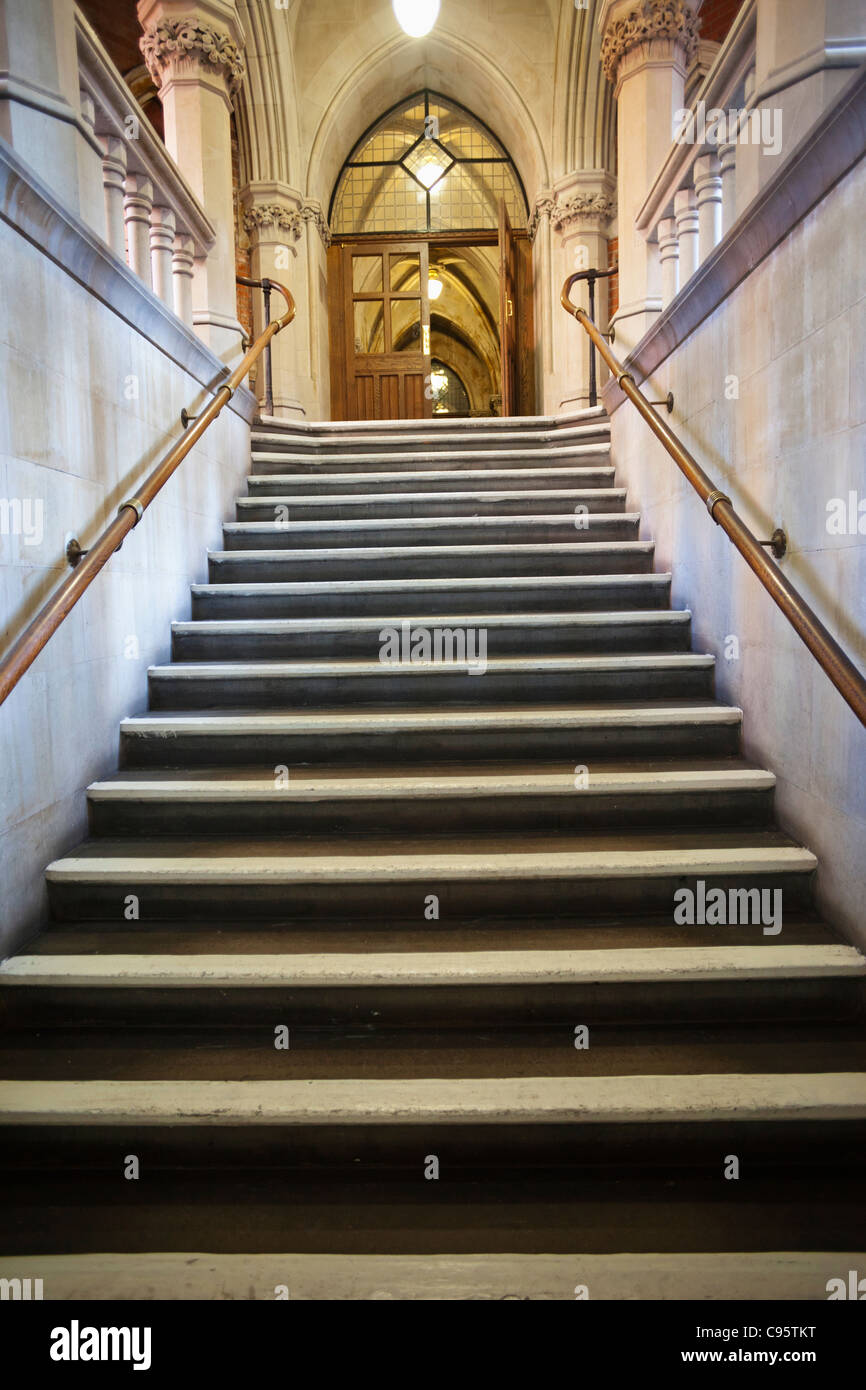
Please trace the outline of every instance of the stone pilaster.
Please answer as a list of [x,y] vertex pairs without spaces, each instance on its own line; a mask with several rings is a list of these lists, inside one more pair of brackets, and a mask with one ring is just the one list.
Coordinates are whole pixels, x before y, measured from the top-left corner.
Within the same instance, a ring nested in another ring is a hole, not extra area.
[[244,79],[244,34],[233,0],[138,0],[137,10],[142,29],[141,50],[164,107],[166,145],[214,225],[217,240],[206,259],[196,261],[193,282],[193,322],[198,333],[228,366],[240,359],[242,332],[236,310],[234,218],[230,123],[233,96]]
[[[589,375],[590,343],[586,334],[560,307],[559,300],[563,283],[570,274],[580,270],[608,268],[608,242],[611,222],[615,215],[615,179],[603,170],[576,172],[555,183],[549,215],[552,238],[552,288],[555,312],[553,342],[555,370],[559,393],[556,409],[564,411],[585,408],[589,403]],[[606,332],[608,321],[608,281],[596,281],[595,320],[601,330]],[[573,301],[588,310],[588,288],[584,284],[575,286],[572,292]],[[608,373],[597,356],[597,381],[599,388]]]
[[[320,205],[278,181],[256,181],[241,191],[242,225],[249,242],[253,279],[271,278],[286,285],[296,299],[296,317],[289,327],[272,344],[273,412],[277,418],[297,418],[322,411],[320,369],[313,346],[327,339],[327,322],[316,291],[326,275],[325,254],[331,236]],[[254,331],[259,333],[263,325],[263,302],[260,290],[253,291]],[[270,310],[275,318],[282,312],[283,299],[274,291]],[[256,392],[261,404],[265,398],[264,368],[257,376]]]

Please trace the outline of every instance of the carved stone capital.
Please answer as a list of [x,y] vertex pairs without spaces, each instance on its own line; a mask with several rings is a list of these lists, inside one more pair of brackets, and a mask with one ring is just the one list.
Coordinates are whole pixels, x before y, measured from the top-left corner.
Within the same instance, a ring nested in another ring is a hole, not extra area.
[[543,216],[551,216],[556,206],[554,196],[550,191],[546,191],[537,197],[533,206],[527,226],[527,233],[530,240],[533,243]]
[[148,27],[140,40],[140,47],[148,70],[157,88],[162,87],[169,69],[176,67],[186,71],[197,68],[220,73],[226,81],[230,96],[237,91],[245,77],[245,63],[241,49],[228,34],[195,18],[161,18]]
[[332,238],[331,231],[321,206],[313,201],[306,201],[301,210],[301,215],[304,219],[313,223],[316,227],[326,250],[331,246]]
[[628,11],[611,20],[604,32],[601,47],[601,59],[605,77],[615,83],[620,62],[625,55],[638,46],[661,40],[679,44],[684,50],[686,67],[690,64],[697,50],[699,41],[699,23],[690,0],[636,0]]
[[246,232],[251,235],[266,228],[273,228],[291,234],[296,241],[301,237],[303,218],[300,211],[289,209],[278,203],[259,203],[247,208],[243,214],[243,225]]
[[552,227],[557,231],[562,231],[577,223],[601,223],[611,220],[615,211],[615,202],[605,194],[599,193],[574,194],[560,201],[556,201],[550,214]]

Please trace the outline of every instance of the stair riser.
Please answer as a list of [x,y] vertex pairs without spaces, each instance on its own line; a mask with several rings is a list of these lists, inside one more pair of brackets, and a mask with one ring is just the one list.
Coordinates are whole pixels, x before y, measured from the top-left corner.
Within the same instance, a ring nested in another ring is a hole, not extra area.
[[453,444],[437,447],[421,442],[359,448],[351,443],[309,451],[293,447],[254,441],[252,453],[252,473],[259,475],[297,470],[359,473],[401,471],[416,472],[440,469],[459,473],[466,470],[493,469],[504,472],[511,469],[589,466],[611,466],[609,438],[596,437],[574,443],[560,442],[548,447],[536,441],[522,442],[515,440],[486,444],[475,442],[462,448]]
[[468,705],[478,703],[514,703],[553,704],[599,700],[706,699],[713,695],[713,668],[564,672],[499,673],[490,669],[477,675],[445,667],[403,670],[382,664],[382,674],[327,676],[283,677],[258,674],[250,678],[208,678],[149,674],[149,705],[151,710],[184,710],[208,708],[226,708],[251,710],[426,703]]
[[414,427],[410,424],[395,430],[349,431],[314,436],[255,429],[252,434],[252,449],[257,452],[282,452],[295,453],[316,459],[335,454],[366,455],[371,453],[416,452],[423,455],[446,453],[459,457],[462,451],[499,453],[523,449],[537,450],[610,446],[610,424],[605,420],[574,426],[539,429],[535,421],[524,425],[494,426],[478,429]]
[[[447,1123],[434,1121],[411,1124],[293,1125],[83,1125],[17,1125],[4,1135],[0,1171],[89,1169],[119,1174],[125,1154],[137,1154],[144,1174],[180,1167],[205,1173],[221,1169],[278,1168],[290,1173],[311,1167],[320,1181],[350,1166],[356,1178],[386,1166],[418,1177],[418,1201],[458,1172],[536,1176],[537,1166],[587,1179],[603,1171],[605,1179],[656,1175],[659,1202],[663,1201],[665,1181],[716,1177],[720,1190],[725,1155],[735,1152],[755,1176],[786,1178],[792,1166],[843,1175],[855,1171],[866,1133],[863,1121],[742,1121],[657,1124],[551,1124]],[[424,1167],[432,1153],[441,1160],[441,1184],[424,1184]]]
[[419,471],[415,473],[407,471],[382,481],[374,475],[342,475],[337,482],[325,480],[331,476],[323,466],[318,469],[318,474],[308,471],[295,474],[290,470],[281,475],[253,475],[248,478],[248,494],[254,498],[284,495],[307,496],[325,501],[332,495],[365,495],[371,493],[402,493],[471,491],[476,492],[501,492],[505,490],[532,490],[543,495],[548,491],[572,488],[581,490],[606,489],[615,486],[615,469],[611,467],[577,467],[569,470],[566,464],[562,470],[540,468],[524,473],[517,469],[510,470],[504,483],[495,470],[478,470],[478,476],[472,476],[473,470],[463,470],[456,479],[453,475],[432,478]]
[[587,517],[585,525],[577,526],[572,514],[562,521],[546,519],[543,523],[483,524],[450,525],[446,523],[426,526],[360,526],[304,528],[302,518],[291,517],[287,526],[271,525],[260,531],[246,529],[244,523],[226,525],[223,529],[224,550],[293,550],[396,546],[448,546],[597,543],[638,540],[639,519]]
[[359,835],[377,831],[430,834],[517,830],[558,831],[619,827],[688,828],[703,825],[757,826],[770,824],[774,796],[771,791],[615,796],[593,796],[584,790],[568,797],[532,795],[474,798],[429,796],[410,799],[300,802],[286,804],[278,793],[257,801],[250,799],[229,803],[194,800],[146,802],[136,800],[89,802],[91,832],[98,835],[244,833],[257,834],[342,833]]
[[236,506],[236,519],[240,522],[294,522],[332,520],[362,520],[416,518],[460,517],[548,514],[561,514],[569,519],[572,530],[576,506],[586,507],[587,514],[624,512],[626,496],[584,494],[568,498],[542,495],[498,500],[494,497],[487,499],[450,500],[440,499],[381,501],[374,497],[365,502],[334,503],[323,500],[281,503],[276,498],[272,501],[240,499]]
[[[465,916],[523,918],[532,915],[555,919],[582,914],[589,909],[595,916],[618,912],[674,914],[676,888],[694,885],[694,879],[674,874],[597,879],[519,877],[463,880],[431,875],[427,881],[392,878],[364,882],[345,880],[317,883],[245,883],[236,881],[172,883],[138,882],[132,869],[109,882],[51,881],[47,884],[54,921],[97,920],[127,925],[124,913],[129,894],[139,898],[139,920],[248,918],[252,919],[341,918],[354,913],[380,922],[399,919],[423,923],[428,895],[439,897],[440,921]],[[812,878],[809,874],[762,874],[746,871],[740,876],[702,874],[708,894],[712,888],[735,889],[759,887],[782,890],[784,907],[790,912],[808,905]]]
[[467,731],[407,731],[276,734],[267,733],[195,735],[181,732],[171,735],[121,733],[120,760],[121,767],[272,766],[297,763],[332,765],[386,761],[508,761],[534,758],[571,759],[585,762],[648,756],[710,757],[736,754],[740,744],[740,724],[674,725],[601,729],[502,729]]
[[[511,656],[572,655],[583,653],[687,653],[690,649],[690,624],[660,621],[655,623],[544,626],[540,623],[522,628],[487,628],[487,652],[491,659]],[[172,655],[176,661],[225,661],[301,659],[305,660],[378,659],[380,627],[372,627],[361,631],[278,633],[214,633],[184,630],[173,634]]]
[[307,593],[303,592],[249,594],[228,592],[219,587],[209,592],[192,591],[192,619],[232,619],[381,616],[422,618],[441,614],[512,613],[521,609],[537,612],[636,610],[662,610],[670,607],[670,583],[656,584],[653,577],[636,576],[626,583],[585,587],[570,584],[535,586],[529,584],[497,587],[480,586],[418,590],[398,585],[393,589],[365,591],[347,585],[334,592]]
[[[494,1030],[527,1029],[528,1045],[534,1045],[540,1029],[561,1029],[561,1047],[572,1056],[575,1024],[588,1025],[593,1058],[606,1045],[602,1027],[641,1027],[678,1027],[688,1025],[730,1027],[797,1020],[830,1024],[861,1019],[863,1012],[863,983],[848,980],[787,978],[775,980],[694,981],[576,985],[430,987],[422,984],[395,988],[161,988],[28,986],[0,988],[0,1016],[10,1039],[14,1030],[56,1029],[55,1038],[41,1040],[48,1046],[59,1047],[83,1029],[151,1028],[157,1018],[161,1027],[216,1030],[223,1028],[260,1029],[263,1060],[257,1073],[247,1060],[244,1075],[273,1078],[274,1027],[290,1026],[291,1047],[314,1053],[316,1044],[299,1039],[297,1029],[363,1029],[366,1040],[389,1029],[446,1029],[439,1041],[448,1044],[448,1029]],[[383,1075],[392,1075],[391,1064],[399,1058],[400,1040],[397,1036],[390,1051],[382,1049]],[[159,1076],[173,1077],[170,1044],[159,1064]],[[69,1061],[58,1060],[57,1079],[84,1076],[86,1069],[70,1074]],[[369,1057],[360,1034],[355,1048],[367,1076]],[[227,1072],[217,1050],[211,1079],[222,1079]],[[471,1046],[467,1046],[465,1076],[476,1075]],[[16,1076],[27,1076],[27,1054],[11,1068]],[[615,1050],[604,1074],[617,1074]],[[159,1035],[147,1041],[149,1049],[160,1051]],[[232,1037],[220,1036],[219,1047],[231,1047]],[[289,1057],[280,1075],[293,1075]],[[116,1056],[108,1070],[118,1080]],[[0,1071],[5,1076],[11,1065],[0,1061]],[[330,1075],[324,1062],[315,1075]],[[573,1070],[581,1071],[579,1052]]]
[[321,555],[249,556],[224,552],[209,555],[209,577],[211,582],[246,583],[366,579],[511,577],[548,575],[554,573],[567,575],[646,574],[652,571],[654,547],[642,544],[629,549],[613,547],[600,550],[577,542],[555,555],[547,555],[532,548],[504,547],[487,553],[469,545],[440,554],[412,553],[411,547],[404,553],[395,555],[373,550],[369,554]]

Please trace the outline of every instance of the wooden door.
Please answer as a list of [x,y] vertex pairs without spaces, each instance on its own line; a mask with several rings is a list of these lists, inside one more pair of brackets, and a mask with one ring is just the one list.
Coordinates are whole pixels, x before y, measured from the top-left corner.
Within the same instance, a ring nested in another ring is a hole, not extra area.
[[514,236],[505,202],[501,199],[499,207],[500,332],[502,413],[505,417],[518,413],[518,395],[517,348],[518,344],[517,315],[518,293],[517,256]]
[[342,247],[346,379],[345,418],[363,420],[418,419],[432,417],[432,396],[428,389],[431,367],[428,279],[429,263],[427,242],[407,242],[374,244],[356,243]]

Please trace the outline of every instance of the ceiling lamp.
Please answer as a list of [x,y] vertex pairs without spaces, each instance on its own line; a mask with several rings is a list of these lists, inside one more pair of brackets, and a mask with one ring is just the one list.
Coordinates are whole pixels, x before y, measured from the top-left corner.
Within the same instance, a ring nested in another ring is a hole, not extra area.
[[394,12],[398,22],[405,33],[412,37],[419,38],[429,33],[434,26],[440,9],[440,0],[392,0]]
[[441,279],[436,271],[431,270],[429,274],[428,283],[428,295],[431,302],[439,299],[443,289],[443,284]]

